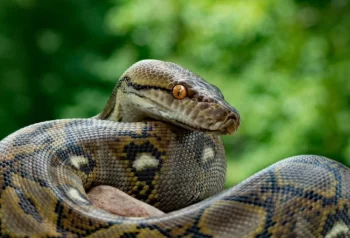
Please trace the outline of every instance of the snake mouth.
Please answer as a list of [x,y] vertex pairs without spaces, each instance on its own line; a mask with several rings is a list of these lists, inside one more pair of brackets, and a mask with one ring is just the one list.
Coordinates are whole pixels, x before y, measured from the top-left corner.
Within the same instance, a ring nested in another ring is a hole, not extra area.
[[155,100],[143,97],[143,106],[140,108],[149,119],[154,119],[167,122],[183,128],[187,130],[197,131],[212,134],[224,135],[225,134],[232,134],[237,131],[240,124],[240,117],[238,111],[225,102],[207,103],[204,108],[202,103],[194,102],[190,102],[182,107],[179,101],[177,106],[175,103],[171,103],[167,106],[164,105],[164,101]]
[[207,124],[204,119],[200,117],[194,119],[178,116],[180,117],[169,117],[170,113],[159,110],[156,112],[160,114],[160,115],[153,114],[153,118],[164,121],[183,128],[187,130],[197,131],[210,134],[217,134],[219,135],[232,134],[237,131],[240,124],[240,118],[238,113],[232,112],[227,115],[224,120],[220,121],[213,120],[212,117]]

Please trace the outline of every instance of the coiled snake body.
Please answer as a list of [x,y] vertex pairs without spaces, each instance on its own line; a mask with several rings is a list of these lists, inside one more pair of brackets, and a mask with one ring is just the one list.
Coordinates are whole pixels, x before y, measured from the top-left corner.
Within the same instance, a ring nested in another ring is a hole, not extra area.
[[[225,101],[220,91],[195,74],[175,64],[153,60],[145,60],[135,64],[123,74],[102,113],[91,119],[73,119],[44,122],[21,129],[0,142],[0,237],[7,237],[210,237],[350,237],[350,172],[348,168],[334,161],[318,156],[298,156],[283,160],[249,178],[238,185],[222,192],[225,180],[226,165],[223,145],[217,135],[231,133],[239,127],[239,113]],[[141,219],[120,217],[93,206],[87,198],[85,190],[101,184],[114,186],[169,213],[159,217]]]

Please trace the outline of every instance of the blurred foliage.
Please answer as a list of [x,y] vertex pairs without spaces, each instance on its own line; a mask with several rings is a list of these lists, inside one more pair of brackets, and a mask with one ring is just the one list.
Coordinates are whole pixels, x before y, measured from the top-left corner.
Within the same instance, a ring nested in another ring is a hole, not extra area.
[[196,1],[174,0],[97,1],[79,0],[2,0],[0,4],[0,106],[0,139],[22,127],[36,122],[61,118],[94,116],[103,108],[117,79],[126,68],[140,59],[153,58],[175,62],[198,73],[221,89],[227,100],[240,111],[242,119],[241,129],[233,136],[224,136],[228,160],[228,184],[232,185],[280,159],[299,154],[315,154],[324,155],[350,165],[350,9],[349,0],[276,0]]

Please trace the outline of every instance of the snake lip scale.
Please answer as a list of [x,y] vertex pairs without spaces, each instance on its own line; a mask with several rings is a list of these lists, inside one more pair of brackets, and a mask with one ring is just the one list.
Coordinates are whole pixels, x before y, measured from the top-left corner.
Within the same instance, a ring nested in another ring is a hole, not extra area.
[[[219,135],[235,133],[241,123],[238,111],[227,102],[219,89],[196,74],[176,64],[157,60],[143,60],[134,64],[122,74],[102,112],[93,118],[85,119],[67,119],[42,122],[25,127],[8,136],[0,142],[0,237],[253,237],[257,238],[280,237],[350,237],[350,168],[330,159],[314,155],[301,155],[284,159],[262,170],[235,186],[224,191],[226,172],[225,150]],[[147,218],[120,217],[94,206],[87,197],[86,191],[97,185],[110,185],[165,212],[162,216]]]

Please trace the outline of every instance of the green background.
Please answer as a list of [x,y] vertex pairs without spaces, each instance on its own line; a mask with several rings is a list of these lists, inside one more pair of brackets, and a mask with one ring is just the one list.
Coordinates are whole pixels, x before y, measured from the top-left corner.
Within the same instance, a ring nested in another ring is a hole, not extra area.
[[138,60],[152,58],[175,62],[198,73],[208,81],[220,87],[228,102],[240,110],[242,121],[240,129],[234,136],[224,136],[228,160],[228,185],[234,184],[278,160],[298,154],[315,154],[324,155],[350,165],[350,4],[348,0],[293,0],[190,1],[180,0],[96,1],[88,0],[1,0],[0,8],[0,139],[22,127],[37,122],[59,118],[88,117],[95,115],[103,108],[118,78],[125,69]]

